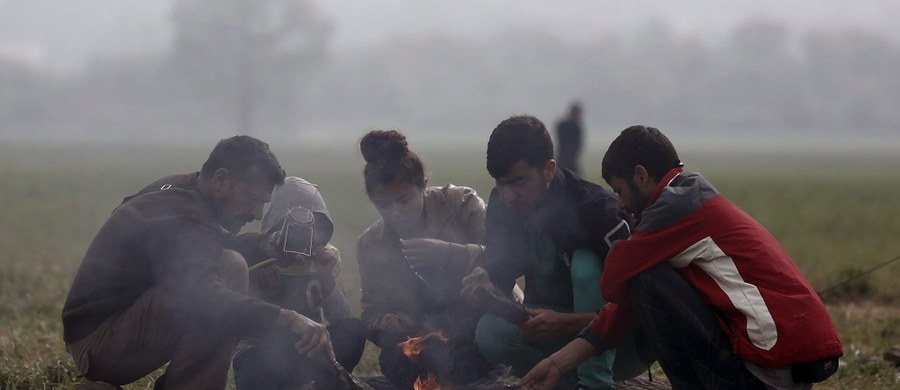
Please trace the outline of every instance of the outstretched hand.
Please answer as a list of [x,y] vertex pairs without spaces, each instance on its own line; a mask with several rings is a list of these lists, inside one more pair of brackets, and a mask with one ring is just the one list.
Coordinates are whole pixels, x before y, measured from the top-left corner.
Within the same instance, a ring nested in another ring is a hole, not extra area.
[[477,298],[474,293],[477,288],[485,288],[493,291],[499,295],[505,296],[507,294],[502,294],[495,285],[491,282],[490,277],[487,271],[480,267],[475,267],[471,274],[462,279],[462,288],[460,292],[461,296],[469,302],[475,304],[479,303]]
[[551,340],[559,336],[564,333],[563,331],[565,324],[564,314],[547,309],[528,309],[531,318],[519,325],[520,329],[528,342],[538,342]]
[[287,317],[284,321],[287,323],[287,330],[299,339],[294,345],[295,349],[299,354],[306,355],[312,358],[327,360],[329,363],[335,359],[333,350],[329,335],[324,325],[318,323],[293,311],[287,310],[282,310],[280,316]]
[[541,361],[526,374],[516,385],[524,389],[533,390],[548,390],[553,388],[559,380],[562,374],[559,368],[551,358],[546,358]]

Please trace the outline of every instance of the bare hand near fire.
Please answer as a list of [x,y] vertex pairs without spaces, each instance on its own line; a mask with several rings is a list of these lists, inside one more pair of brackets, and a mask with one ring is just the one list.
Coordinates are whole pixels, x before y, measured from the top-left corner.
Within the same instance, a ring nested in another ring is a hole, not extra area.
[[564,325],[564,319],[562,314],[548,309],[529,309],[528,311],[532,318],[519,325],[520,330],[524,333],[526,341],[533,342],[549,341],[559,336]]
[[296,351],[300,354],[316,358],[324,358],[329,362],[334,359],[334,354],[331,343],[330,338],[325,326],[295,312],[288,310],[282,310],[279,316],[279,322],[283,321],[287,323],[287,327],[288,331],[300,338],[294,345]]
[[415,238],[413,239],[400,239],[400,245],[401,251],[405,259],[415,268],[431,265],[435,265],[435,261],[442,261],[446,257],[450,244],[449,242],[437,239],[425,238]]
[[561,377],[561,373],[557,365],[550,359],[548,358],[541,361],[526,374],[516,385],[523,389],[534,390],[548,390],[553,388],[557,383]]
[[462,280],[462,288],[460,293],[462,297],[471,303],[477,304],[478,300],[475,296],[474,292],[477,288],[482,287],[493,291],[499,295],[504,296],[492,282],[491,283],[490,277],[487,271],[480,267],[475,267],[472,272]]
[[259,247],[260,251],[264,254],[266,258],[277,258],[279,253],[277,243],[280,237],[280,232],[276,231],[271,234],[264,240],[260,242]]

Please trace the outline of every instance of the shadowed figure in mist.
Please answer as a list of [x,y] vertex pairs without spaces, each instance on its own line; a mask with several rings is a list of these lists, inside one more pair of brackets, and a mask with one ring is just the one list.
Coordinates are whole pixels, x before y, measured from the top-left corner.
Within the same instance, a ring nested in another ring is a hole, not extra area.
[[[381,217],[358,238],[357,252],[362,288],[362,318],[370,333],[371,340],[382,349],[379,361],[381,371],[397,388],[410,389],[417,377],[432,373],[444,384],[464,384],[479,378],[487,367],[473,343],[475,325],[479,315],[459,295],[462,278],[471,271],[483,253],[485,204],[471,188],[448,184],[441,187],[428,187],[422,161],[408,148],[405,136],[396,131],[371,131],[361,139],[360,148],[366,163],[364,174],[366,191]],[[414,360],[405,356],[397,344],[413,336],[418,336],[438,330],[449,340],[445,343],[428,340],[420,358]]]
[[98,232],[86,253],[71,287],[62,312],[64,338],[79,375],[92,382],[82,385],[93,388],[130,383],[169,363],[164,374],[156,380],[156,389],[224,389],[233,349],[239,337],[283,332],[298,353],[332,360],[333,354],[325,327],[295,312],[247,295],[249,265],[273,256],[276,250],[272,236],[256,233],[236,234],[244,224],[259,219],[275,185],[283,182],[285,173],[266,143],[250,137],[236,136],[218,142],[199,172],[164,177],[122,201]]
[[[329,243],[335,228],[319,188],[300,177],[286,177],[284,184],[275,187],[269,207],[261,222],[261,232],[268,234],[283,230],[285,223],[308,223],[308,230],[298,224],[296,241],[282,241],[277,262],[252,270],[250,277],[250,293],[283,308],[295,311],[319,323],[327,320],[327,327],[338,363],[348,370],[352,370],[360,361],[366,342],[365,330],[360,319],[350,317],[350,306],[337,280],[341,262],[339,251]],[[288,334],[277,333],[242,339],[235,351],[233,361],[235,382],[238,390],[298,389],[302,384],[314,382],[316,389],[340,389],[342,385],[331,369],[322,366],[322,361],[298,355],[294,350]]]
[[568,169],[579,174],[581,173],[580,164],[580,157],[583,146],[584,132],[582,117],[583,112],[580,103],[574,101],[570,107],[567,115],[560,120],[556,126],[556,139],[557,143],[556,160],[560,169]]

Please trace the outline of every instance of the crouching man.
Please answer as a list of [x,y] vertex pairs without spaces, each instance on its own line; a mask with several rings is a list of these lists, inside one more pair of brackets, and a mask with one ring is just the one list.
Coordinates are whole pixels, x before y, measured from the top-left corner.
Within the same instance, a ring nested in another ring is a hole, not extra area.
[[843,351],[837,332],[823,303],[777,240],[766,229],[721,195],[701,175],[684,171],[673,145],[658,129],[635,125],[623,131],[611,144],[603,160],[602,175],[619,197],[619,206],[635,215],[638,224],[630,239],[616,242],[606,260],[606,268],[599,282],[603,296],[610,301],[578,338],[543,361],[522,378],[521,384],[530,389],[550,389],[561,375],[579,362],[616,345],[623,337],[639,326],[645,333],[663,369],[674,388],[737,389],[769,388],[804,389],[833,375]]
[[80,375],[90,381],[118,385],[130,383],[169,363],[165,373],[156,382],[156,389],[223,389],[233,348],[239,336],[262,334],[278,330],[293,334],[297,353],[333,357],[327,332],[323,326],[299,314],[248,296],[248,264],[273,256],[275,246],[267,236],[258,234],[235,235],[244,224],[259,219],[275,185],[283,182],[285,173],[265,142],[246,136],[237,136],[218,142],[199,172],[162,178],[122,201],[99,231],[87,251],[72,285],[62,312],[65,342]]
[[[250,293],[267,301],[297,312],[319,323],[326,321],[328,330],[337,362],[350,372],[360,361],[366,343],[366,330],[361,320],[350,316],[350,306],[337,280],[341,262],[339,250],[329,243],[333,235],[334,226],[324,200],[317,186],[301,178],[290,176],[273,191],[270,204],[261,222],[261,231],[265,233],[290,232],[278,241],[279,255],[276,262],[269,264],[259,264],[250,276]],[[297,356],[291,341],[292,335],[284,332],[276,332],[256,337],[243,337],[239,343],[233,357],[234,379],[237,390],[260,390],[299,389],[313,381],[316,389],[341,389],[343,384],[331,368],[322,366],[322,358]]]

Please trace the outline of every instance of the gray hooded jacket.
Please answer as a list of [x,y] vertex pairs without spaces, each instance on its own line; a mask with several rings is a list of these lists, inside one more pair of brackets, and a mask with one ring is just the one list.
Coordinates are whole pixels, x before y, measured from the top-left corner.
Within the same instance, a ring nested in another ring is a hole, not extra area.
[[[328,243],[323,248],[316,250],[308,261],[287,266],[273,265],[279,273],[279,282],[274,286],[270,286],[259,293],[268,301],[296,311],[315,320],[321,320],[319,313],[320,307],[329,323],[348,317],[350,313],[350,306],[343,292],[336,282],[340,267],[340,258],[338,250]],[[285,179],[284,184],[277,186],[273,192],[269,206],[261,222],[261,232],[270,233],[280,229],[287,213],[293,207],[302,206],[314,212],[317,220],[316,227],[326,243],[332,238],[334,226],[323,198],[319,192],[317,186],[301,178],[292,176]],[[324,223],[318,219],[324,217]]]

